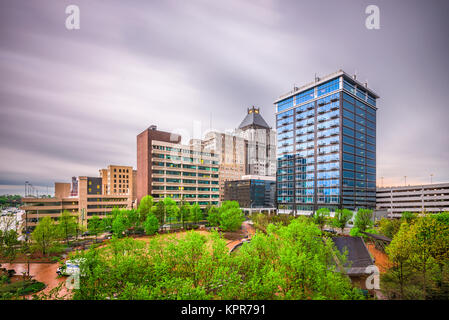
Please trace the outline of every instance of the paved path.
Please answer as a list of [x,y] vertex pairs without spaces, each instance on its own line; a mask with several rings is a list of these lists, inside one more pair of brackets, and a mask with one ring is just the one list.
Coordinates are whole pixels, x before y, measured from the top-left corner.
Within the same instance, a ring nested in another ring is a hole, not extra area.
[[247,238],[244,238],[236,240],[231,241],[227,243],[227,246],[229,249],[230,250],[240,243],[244,240],[247,239],[251,239],[251,237],[255,234],[255,230],[253,226],[248,222],[250,221],[244,221],[242,224],[242,228],[245,232],[245,235],[247,235]]
[[[67,281],[65,277],[61,278],[57,278],[56,270],[59,266],[59,263],[30,263],[30,275],[34,279],[47,285],[47,286],[42,292],[48,293],[52,289],[59,285],[62,281],[63,282]],[[17,275],[22,275],[23,272],[27,273],[27,263],[12,263],[14,264],[3,263],[1,266],[7,269],[14,269]],[[64,284],[62,287],[61,294],[63,295],[67,293],[67,291]]]

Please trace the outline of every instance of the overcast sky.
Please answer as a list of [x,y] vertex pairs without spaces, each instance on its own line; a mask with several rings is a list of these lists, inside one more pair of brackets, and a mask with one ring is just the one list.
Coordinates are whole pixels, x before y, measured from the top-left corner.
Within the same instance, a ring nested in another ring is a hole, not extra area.
[[[449,182],[449,76],[448,59],[449,1],[372,0],[286,1],[217,1],[162,1],[0,0],[0,193],[23,193],[24,181],[28,180],[43,192],[56,181],[70,181],[71,176],[98,176],[98,169],[111,164],[136,165],[136,135],[154,123],[162,130],[192,131],[193,122],[200,122],[204,131],[211,126],[218,130],[234,129],[240,123],[251,105],[260,106],[262,117],[274,127],[274,100],[294,87],[311,82],[316,74],[322,76],[342,69],[364,81],[379,95],[377,119],[377,180],[385,185],[403,185],[405,175],[409,184],[429,183],[431,173],[435,182]],[[80,30],[67,30],[65,7],[74,3],[80,7]],[[380,30],[367,30],[365,9],[370,3],[380,7]]]

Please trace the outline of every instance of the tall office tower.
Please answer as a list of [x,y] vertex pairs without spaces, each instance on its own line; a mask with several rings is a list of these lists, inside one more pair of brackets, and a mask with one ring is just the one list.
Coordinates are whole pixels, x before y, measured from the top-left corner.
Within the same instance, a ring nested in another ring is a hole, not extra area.
[[205,151],[216,153],[220,160],[219,173],[220,202],[224,200],[224,195],[225,181],[240,180],[246,173],[246,161],[247,155],[246,151],[247,144],[247,140],[231,134],[222,133],[213,131],[206,134],[203,142]]
[[289,92],[275,101],[277,126],[277,164],[277,201],[280,212],[285,211],[303,214],[310,213],[322,207],[327,207],[333,210],[337,208],[346,208],[353,210],[360,208],[376,208],[376,104],[377,94],[368,88],[366,83],[362,83],[341,70],[334,73]]
[[189,145],[181,145],[181,136],[175,135],[170,138],[170,133],[159,131],[153,126],[137,136],[137,170],[138,200],[147,195],[151,195],[158,201],[168,196],[178,202],[183,199],[191,204],[196,203],[204,208],[209,204],[217,205],[219,200],[219,158],[215,153],[205,151],[201,140],[192,140]]
[[145,130],[137,136],[137,177],[136,181],[137,191],[137,199],[139,203],[143,196],[152,195],[152,167],[151,169],[153,155],[152,151],[153,147],[153,140],[178,144],[181,140],[181,136],[176,134],[157,130],[157,126],[152,125],[147,129]]
[[260,114],[260,109],[253,107],[247,109],[247,115],[235,131],[235,135],[247,140],[248,141],[247,148],[246,174],[250,175],[271,176],[275,176],[276,172],[276,135],[274,130],[272,130]]

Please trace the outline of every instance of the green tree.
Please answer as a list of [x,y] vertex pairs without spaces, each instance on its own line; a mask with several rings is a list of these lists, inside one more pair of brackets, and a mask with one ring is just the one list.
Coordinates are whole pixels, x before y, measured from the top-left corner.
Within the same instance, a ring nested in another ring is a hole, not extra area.
[[134,234],[136,230],[140,228],[144,221],[141,221],[139,211],[134,209],[128,210],[122,209],[123,214],[126,216],[128,227],[129,228],[133,230],[133,232]]
[[414,249],[412,245],[412,240],[414,236],[409,224],[407,222],[403,222],[400,227],[398,231],[395,235],[391,243],[385,249],[390,261],[393,265],[393,269],[389,271],[393,276],[395,276],[399,284],[400,292],[400,298],[403,299],[404,297],[404,291],[405,283],[408,272],[410,268],[411,258]]
[[415,213],[407,212],[402,212],[401,216],[401,220],[405,220],[408,224],[412,224],[417,218],[417,215]]
[[380,233],[381,233],[387,237],[392,239],[399,230],[401,226],[402,221],[399,219],[394,219],[382,218],[379,222],[379,229]]
[[114,219],[114,216],[111,212],[110,214],[106,214],[102,219],[103,223],[104,231],[111,231]]
[[32,233],[31,236],[33,243],[34,248],[41,252],[44,255],[48,254],[49,252],[57,246],[57,239],[59,238],[60,234],[57,226],[54,222],[50,217],[45,217],[41,219]]
[[220,222],[220,211],[217,207],[213,206],[209,209],[208,214],[208,221],[211,226],[219,226]]
[[18,235],[16,230],[11,229],[1,230],[0,228],[0,256],[4,258],[11,263],[16,258],[17,254],[20,249],[20,242],[18,239]]
[[190,204],[183,199],[180,204],[178,215],[178,219],[182,224],[183,229],[184,227],[185,221],[188,220],[190,213],[191,208]]
[[197,223],[201,220],[202,220],[203,216],[202,211],[198,203],[195,203],[190,209],[190,215],[189,217],[192,222]]
[[129,226],[126,215],[123,211],[120,211],[114,219],[112,225],[112,229],[114,233],[117,237],[122,237],[127,229],[129,228]]
[[372,217],[372,213],[373,211],[369,209],[359,209],[355,217],[354,226],[363,232],[372,227],[373,225]]
[[321,231],[323,230],[324,226],[328,220],[330,214],[330,210],[327,208],[320,208],[314,213],[313,218],[314,223],[318,225],[319,226]]
[[228,209],[221,213],[219,218],[220,224],[220,228],[224,231],[235,231],[241,228],[242,223],[245,219],[244,214],[243,214],[241,209],[239,208],[233,207],[229,207]]
[[345,227],[349,220],[351,220],[352,216],[353,216],[353,212],[347,209],[336,209],[335,211],[335,215],[333,220],[333,224],[335,227],[340,228],[342,233],[343,233]]
[[411,227],[414,236],[411,243],[414,249],[411,259],[416,270],[420,272],[422,277],[422,282],[423,298],[427,299],[428,279],[428,273],[434,263],[442,265],[449,259],[449,231],[447,227],[436,220],[433,216],[426,215],[417,219]]
[[142,223],[145,221],[148,214],[152,213],[152,212],[154,205],[154,201],[152,196],[150,195],[145,195],[140,201],[139,208],[138,206],[139,219]]
[[69,237],[76,235],[78,221],[77,217],[72,215],[66,210],[64,210],[60,216],[58,225],[60,234],[65,238],[67,245],[69,245]]
[[144,224],[145,231],[147,235],[152,235],[156,233],[159,229],[159,224],[158,220],[154,214],[150,213],[146,215],[148,216],[147,217],[146,220]]
[[178,215],[179,210],[180,210],[178,206],[177,205],[176,201],[169,197],[165,197],[163,201],[165,210],[164,219],[164,223],[168,222],[167,221],[167,218],[169,218],[169,220],[175,219]]
[[165,210],[165,205],[163,201],[158,201],[156,205],[153,207],[152,211],[158,220],[160,225],[162,225],[164,224]]
[[91,234],[95,235],[95,241],[97,244],[97,235],[104,231],[104,225],[102,219],[97,215],[95,215],[88,220],[88,229]]

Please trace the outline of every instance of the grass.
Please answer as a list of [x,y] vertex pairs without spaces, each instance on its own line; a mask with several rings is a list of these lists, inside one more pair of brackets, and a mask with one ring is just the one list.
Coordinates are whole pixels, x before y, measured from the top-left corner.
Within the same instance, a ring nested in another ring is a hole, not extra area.
[[43,283],[35,280],[26,280],[22,281],[19,281],[1,286],[0,289],[0,297],[4,294],[11,294],[26,295],[34,293],[40,291],[46,287],[47,286]]

